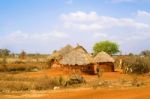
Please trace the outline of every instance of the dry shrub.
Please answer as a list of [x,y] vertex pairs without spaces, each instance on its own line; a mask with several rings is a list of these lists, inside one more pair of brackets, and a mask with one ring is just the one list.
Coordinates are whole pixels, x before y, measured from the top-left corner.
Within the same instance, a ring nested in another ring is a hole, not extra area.
[[144,82],[139,80],[138,77],[133,77],[133,78],[131,82],[132,86],[139,87],[145,84],[144,83]]
[[17,81],[0,81],[0,90],[1,92],[5,92],[18,91],[25,91],[32,90],[32,83],[31,82]]
[[49,67],[45,64],[36,64],[26,63],[24,64],[20,63],[18,64],[7,64],[4,66],[0,65],[0,71],[3,72],[1,71],[5,72],[3,71],[10,72],[20,72],[18,71],[22,72],[24,71],[25,72],[35,72],[43,69],[47,69]]
[[145,57],[141,57],[135,56],[137,57],[131,57],[125,60],[124,59],[123,68],[124,73],[133,74],[141,74],[149,72],[149,66],[150,68],[149,60]]
[[64,82],[66,82],[64,78],[65,77],[59,76],[61,77],[50,78],[52,77],[45,76],[34,78],[25,77],[19,76],[18,77],[13,75],[7,74],[9,75],[5,74],[3,75],[1,75],[0,78],[0,92],[4,92],[19,91],[23,91],[38,90],[44,90],[53,89],[55,86],[59,86],[64,87],[63,81]]

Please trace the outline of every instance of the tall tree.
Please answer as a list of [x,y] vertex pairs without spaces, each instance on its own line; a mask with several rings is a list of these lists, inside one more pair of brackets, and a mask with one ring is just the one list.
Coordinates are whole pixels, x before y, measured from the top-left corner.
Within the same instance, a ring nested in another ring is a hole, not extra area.
[[100,52],[103,51],[104,51],[111,55],[114,54],[118,53],[119,51],[119,47],[117,43],[109,41],[100,41],[102,42],[97,42],[99,43],[94,44],[93,49],[94,55],[95,55]]

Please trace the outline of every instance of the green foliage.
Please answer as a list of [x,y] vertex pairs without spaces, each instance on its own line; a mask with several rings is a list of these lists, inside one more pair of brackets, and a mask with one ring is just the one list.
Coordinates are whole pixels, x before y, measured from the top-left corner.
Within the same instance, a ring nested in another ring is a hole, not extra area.
[[100,52],[103,51],[107,52],[109,54],[115,54],[119,52],[119,47],[117,43],[109,41],[103,41],[96,43],[93,48],[94,54],[95,55]]
[[0,49],[0,56],[2,57],[9,56],[10,52],[10,50],[6,49]]
[[150,56],[150,50],[145,50],[140,53],[140,54],[144,56]]

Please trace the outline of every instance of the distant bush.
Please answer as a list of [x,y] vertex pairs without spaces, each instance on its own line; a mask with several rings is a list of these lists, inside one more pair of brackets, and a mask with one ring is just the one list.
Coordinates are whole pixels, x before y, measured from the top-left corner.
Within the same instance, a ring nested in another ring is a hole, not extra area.
[[146,56],[150,56],[150,50],[145,50],[141,52],[140,55]]
[[66,86],[70,85],[81,84],[85,84],[86,82],[86,80],[84,79],[85,78],[79,75],[73,75],[73,77],[72,75],[66,83]]
[[149,64],[147,63],[148,59],[147,61],[144,57],[131,57],[127,60],[124,60],[123,65],[124,65],[123,68],[124,73],[130,73],[141,74],[149,72]]

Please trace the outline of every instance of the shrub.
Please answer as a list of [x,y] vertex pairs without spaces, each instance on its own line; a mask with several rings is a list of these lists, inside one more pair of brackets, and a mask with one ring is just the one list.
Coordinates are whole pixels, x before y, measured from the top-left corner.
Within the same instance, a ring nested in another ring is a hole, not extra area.
[[86,82],[86,80],[84,79],[85,78],[79,75],[73,75],[73,77],[72,75],[66,83],[66,86],[70,85],[79,84],[85,84]]
[[125,60],[124,63],[124,68],[123,69],[124,73],[130,73],[141,74],[149,72],[149,67],[147,63],[146,63],[144,58],[140,57],[131,57],[131,59]]
[[137,77],[134,77],[132,81],[131,82],[132,86],[139,87],[145,84],[143,83],[145,82],[139,81]]

